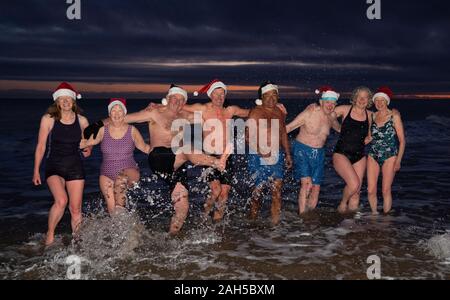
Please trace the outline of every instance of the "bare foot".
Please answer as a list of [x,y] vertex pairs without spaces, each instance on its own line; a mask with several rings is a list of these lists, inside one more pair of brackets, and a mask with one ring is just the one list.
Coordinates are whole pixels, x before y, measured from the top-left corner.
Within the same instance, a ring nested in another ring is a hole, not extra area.
[[45,241],[45,247],[47,247],[51,246],[54,242],[54,234],[51,234],[47,233]]
[[337,211],[341,214],[343,214],[347,213],[347,205],[343,204],[345,205],[340,204],[338,207]]

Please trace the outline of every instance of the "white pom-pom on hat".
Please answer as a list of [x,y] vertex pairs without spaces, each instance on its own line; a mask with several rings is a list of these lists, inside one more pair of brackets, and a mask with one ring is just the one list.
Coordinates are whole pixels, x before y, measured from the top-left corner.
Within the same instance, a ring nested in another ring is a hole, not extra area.
[[261,106],[263,103],[261,99],[256,99],[255,101],[256,105]]
[[192,94],[196,97],[200,94],[198,93],[200,92],[196,91]]
[[168,102],[166,98],[163,98],[161,102],[163,104],[161,105],[167,106],[168,104]]
[[320,90],[318,89],[316,89],[315,92],[315,94],[318,94],[316,95],[320,94]]

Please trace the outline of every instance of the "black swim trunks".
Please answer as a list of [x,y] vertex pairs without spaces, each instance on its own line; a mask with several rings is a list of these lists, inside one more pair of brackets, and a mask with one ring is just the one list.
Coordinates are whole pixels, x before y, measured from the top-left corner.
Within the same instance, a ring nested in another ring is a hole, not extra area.
[[[227,161],[226,169],[222,172],[216,169],[212,169],[211,167],[207,167],[203,169],[207,171],[206,180],[207,182],[211,182],[216,180],[220,181],[221,184],[231,186],[233,182],[233,155],[230,155]],[[218,155],[209,155],[216,158],[220,158],[222,156]]]
[[351,118],[351,113],[353,105],[343,122],[341,127],[341,131],[339,139],[335,147],[334,153],[338,153],[343,155],[347,157],[352,164],[354,164],[360,160],[365,157],[365,146],[364,142],[365,138],[368,134],[369,124],[367,110],[366,113],[366,121],[358,121]]
[[48,149],[45,171],[45,178],[47,179],[52,176],[60,176],[66,181],[81,180],[85,180],[85,173],[81,156],[81,152],[79,148],[79,144],[81,140],[81,129],[77,115],[75,122],[69,125],[63,124],[59,120],[55,120],[54,126],[49,136]]
[[161,147],[155,147],[149,155],[148,158],[149,165],[151,169],[157,176],[165,181],[169,186],[172,191],[179,181],[183,186],[187,187],[187,165],[186,163],[181,166],[175,171],[173,169],[175,161],[176,155],[172,152],[171,148]]

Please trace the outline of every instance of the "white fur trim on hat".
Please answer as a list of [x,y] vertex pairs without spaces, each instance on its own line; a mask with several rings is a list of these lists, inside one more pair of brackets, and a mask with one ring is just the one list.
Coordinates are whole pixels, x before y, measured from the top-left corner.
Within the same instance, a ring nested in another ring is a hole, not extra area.
[[333,91],[327,91],[323,93],[320,100],[329,101],[337,101],[339,99],[340,95],[340,94]]
[[78,94],[78,96],[73,90],[67,89],[59,89],[53,93],[53,98],[55,102],[59,97],[64,96],[68,96],[74,99],[81,99],[81,95]]
[[387,94],[382,92],[379,92],[375,94],[372,99],[373,99],[373,101],[378,97],[383,97],[386,101],[387,105],[391,104],[390,103],[390,98]]
[[275,90],[278,92],[278,86],[273,84],[269,84],[261,88],[261,93],[262,95],[270,91]]
[[116,100],[112,102],[108,105],[108,114],[110,114],[113,107],[117,105],[118,105],[123,109],[125,116],[127,113],[127,109],[125,105],[120,101],[118,100]]
[[220,82],[216,82],[211,85],[207,92],[208,97],[210,97],[213,91],[218,88],[223,88],[225,92],[225,96],[227,93],[227,87],[223,82],[219,81]]
[[256,99],[255,101],[256,105],[261,106],[263,103],[261,99]]
[[183,96],[186,102],[188,100],[188,96],[186,91],[184,89],[177,87],[172,87],[174,88],[170,88],[166,97],[167,98],[168,98],[172,95],[177,94],[179,94]]

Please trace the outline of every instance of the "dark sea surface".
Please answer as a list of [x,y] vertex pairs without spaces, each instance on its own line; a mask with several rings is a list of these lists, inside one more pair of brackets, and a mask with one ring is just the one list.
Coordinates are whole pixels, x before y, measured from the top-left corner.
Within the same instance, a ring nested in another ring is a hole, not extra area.
[[[53,200],[45,184],[34,188],[31,182],[35,148],[40,119],[51,100],[0,100],[2,105],[0,124],[0,176],[0,279],[65,279],[67,274],[67,256],[76,255],[81,259],[81,278],[86,279],[367,279],[368,257],[375,254],[380,258],[382,279],[450,279],[450,101],[438,100],[394,100],[390,106],[400,111],[405,125],[407,144],[401,171],[397,174],[393,186],[393,212],[388,215],[371,216],[364,182],[362,191],[360,211],[353,215],[341,216],[336,211],[344,184],[334,171],[330,159],[338,135],[333,133],[327,143],[325,176],[318,209],[301,218],[297,214],[297,200],[298,184],[292,180],[292,174],[288,172],[284,181],[282,219],[280,225],[272,227],[269,218],[270,197],[266,196],[260,218],[255,222],[249,222],[246,216],[251,189],[243,158],[236,159],[236,176],[225,220],[220,224],[201,223],[201,209],[209,188],[201,179],[201,170],[197,168],[190,169],[191,210],[182,232],[177,238],[168,238],[167,231],[172,211],[167,187],[152,176],[144,155],[137,152],[135,156],[141,168],[142,179],[138,186],[129,193],[131,212],[114,219],[106,215],[98,185],[98,179],[101,155],[98,147],[85,162],[87,176],[83,207],[84,218],[80,241],[72,244],[68,211],[57,228],[56,245],[44,251],[41,243],[47,228],[47,216]],[[78,102],[91,122],[107,115],[108,100],[86,100]],[[292,119],[313,100],[284,100],[289,112],[288,121]],[[148,102],[144,100],[128,100],[128,110],[132,112],[144,108]],[[244,107],[251,107],[254,102],[247,100],[231,100],[229,104],[238,104]],[[144,137],[148,138],[147,125],[137,125]]]

